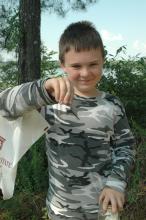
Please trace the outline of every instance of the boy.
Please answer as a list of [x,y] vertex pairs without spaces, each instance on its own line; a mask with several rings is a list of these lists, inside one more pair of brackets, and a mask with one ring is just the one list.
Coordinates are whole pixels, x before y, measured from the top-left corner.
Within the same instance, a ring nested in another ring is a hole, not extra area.
[[66,74],[66,77],[47,79],[24,84],[11,89],[6,90],[1,93],[0,103],[1,113],[5,116],[11,116],[15,117],[21,115],[26,111],[33,109],[38,109],[44,106],[45,117],[51,127],[46,135],[46,151],[48,159],[49,171],[49,188],[46,202],[50,219],[53,220],[65,219],[80,220],[97,220],[97,216],[99,205],[97,204],[102,203],[102,207],[105,211],[110,203],[111,204],[113,213],[123,209],[124,199],[124,194],[129,174],[130,169],[134,159],[134,139],[131,133],[127,120],[124,109],[120,101],[114,96],[98,90],[95,86],[100,82],[102,75],[102,69],[104,61],[104,49],[101,37],[94,27],[90,22],[85,21],[70,24],[61,36],[59,44],[59,56],[61,67]]

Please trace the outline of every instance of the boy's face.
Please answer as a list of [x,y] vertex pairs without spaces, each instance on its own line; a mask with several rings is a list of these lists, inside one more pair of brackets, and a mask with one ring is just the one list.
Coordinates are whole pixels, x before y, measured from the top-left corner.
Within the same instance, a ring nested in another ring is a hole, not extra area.
[[67,73],[70,80],[73,84],[74,85],[75,93],[82,96],[95,96],[97,93],[96,89],[96,85],[100,80],[102,75],[103,59],[100,48],[96,49],[92,49],[87,51],[76,52],[73,47],[71,50],[64,55],[64,62],[61,66],[65,73]]

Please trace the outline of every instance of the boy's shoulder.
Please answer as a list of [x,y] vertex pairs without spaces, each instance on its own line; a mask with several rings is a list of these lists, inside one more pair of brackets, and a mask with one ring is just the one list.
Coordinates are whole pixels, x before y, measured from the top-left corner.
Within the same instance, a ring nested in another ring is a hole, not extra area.
[[120,107],[123,106],[123,105],[119,97],[117,97],[117,96],[110,93],[106,92],[104,98],[104,99],[112,104]]

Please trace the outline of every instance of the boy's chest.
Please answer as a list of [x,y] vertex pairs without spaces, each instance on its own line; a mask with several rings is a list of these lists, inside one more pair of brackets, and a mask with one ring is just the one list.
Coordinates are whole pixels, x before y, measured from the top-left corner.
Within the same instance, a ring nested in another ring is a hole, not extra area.
[[61,129],[68,130],[72,130],[72,132],[79,133],[83,131],[87,133],[96,134],[111,132],[113,131],[114,118],[113,109],[111,106],[101,104],[101,105],[96,104],[91,106],[89,104],[83,107],[84,106],[75,104],[72,108],[68,106],[63,105],[59,105],[57,104],[56,106],[54,105],[53,115],[54,119],[54,124],[56,131]]

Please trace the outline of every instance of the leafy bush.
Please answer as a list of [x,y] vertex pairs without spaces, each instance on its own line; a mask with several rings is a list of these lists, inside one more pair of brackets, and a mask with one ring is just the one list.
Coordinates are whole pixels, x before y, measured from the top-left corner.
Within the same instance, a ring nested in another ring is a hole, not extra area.
[[116,59],[116,57],[114,56],[107,56],[104,68],[105,75],[104,75],[100,85],[101,90],[102,89],[118,96],[124,104],[126,111],[128,117],[130,121],[132,120],[136,121],[139,125],[144,127],[145,129],[146,127],[146,110],[145,112],[146,106],[146,59],[141,57],[132,57]]

